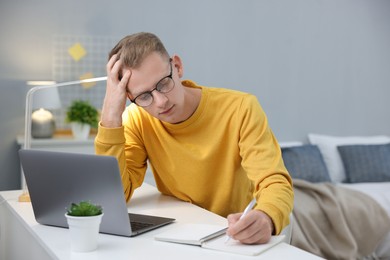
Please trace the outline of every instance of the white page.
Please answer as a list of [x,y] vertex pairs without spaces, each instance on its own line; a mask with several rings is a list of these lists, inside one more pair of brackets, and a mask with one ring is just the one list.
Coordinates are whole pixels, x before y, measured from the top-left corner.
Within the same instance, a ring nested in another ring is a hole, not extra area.
[[245,255],[258,255],[283,241],[285,236],[283,234],[278,236],[272,236],[269,242],[265,244],[255,245],[250,245],[242,244],[239,242],[232,239],[225,243],[226,239],[226,236],[221,236],[211,240],[207,241],[202,244],[202,247],[205,248],[216,250],[233,253]]
[[[259,245],[246,245],[232,239],[225,243],[227,236],[223,234],[226,232],[226,227],[217,225],[199,224],[177,224],[172,228],[162,233],[158,234],[154,237],[157,240],[167,242],[171,242],[185,244],[202,246],[204,248],[227,252],[245,255],[258,255],[272,247],[283,241],[285,237],[284,235],[272,236],[268,243]],[[207,240],[209,236],[216,233],[220,234],[217,237]]]
[[172,242],[179,243],[195,245],[201,245],[205,238],[216,233],[220,233],[224,234],[226,227],[218,225],[200,224],[178,224],[172,228],[162,233],[158,234],[154,237],[157,240],[168,242]]

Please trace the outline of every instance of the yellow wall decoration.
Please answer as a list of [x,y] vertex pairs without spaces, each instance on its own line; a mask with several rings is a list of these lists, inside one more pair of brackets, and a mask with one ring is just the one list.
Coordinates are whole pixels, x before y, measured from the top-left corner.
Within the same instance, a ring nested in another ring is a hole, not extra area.
[[[96,82],[87,82],[85,83],[81,83],[81,84],[84,89],[88,89],[96,85]],[[92,78],[94,77],[94,74],[90,72],[89,72],[87,73],[86,73],[80,76],[80,80],[82,80]]]
[[76,43],[68,49],[68,52],[71,56],[76,62],[78,61],[85,56],[87,52],[86,51],[84,47],[79,43]]

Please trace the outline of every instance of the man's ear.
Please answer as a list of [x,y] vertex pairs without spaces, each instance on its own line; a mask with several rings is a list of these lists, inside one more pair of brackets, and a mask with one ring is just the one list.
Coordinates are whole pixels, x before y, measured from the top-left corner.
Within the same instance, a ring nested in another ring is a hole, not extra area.
[[176,70],[179,77],[180,78],[182,78],[184,74],[183,64],[181,58],[177,55],[176,54],[172,56],[172,60],[173,70]]

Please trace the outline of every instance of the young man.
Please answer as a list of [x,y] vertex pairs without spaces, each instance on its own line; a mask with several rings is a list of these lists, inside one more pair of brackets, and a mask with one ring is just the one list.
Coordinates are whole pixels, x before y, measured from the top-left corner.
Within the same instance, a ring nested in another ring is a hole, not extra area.
[[[278,234],[288,224],[293,205],[292,181],[283,163],[279,146],[269,126],[265,114],[254,95],[226,89],[205,87],[188,80],[181,81],[183,74],[183,63],[178,55],[170,57],[158,37],[149,33],[138,33],[123,38],[111,51],[107,68],[108,79],[101,119],[95,143],[96,154],[117,156],[126,199],[129,200],[134,190],[142,184],[149,159],[158,190],[163,193],[197,205],[220,215],[228,218],[228,236],[247,244],[266,243],[273,234]],[[243,218],[239,220],[241,213],[253,197],[257,197],[257,205]],[[132,104],[126,108],[126,98],[130,99]]]

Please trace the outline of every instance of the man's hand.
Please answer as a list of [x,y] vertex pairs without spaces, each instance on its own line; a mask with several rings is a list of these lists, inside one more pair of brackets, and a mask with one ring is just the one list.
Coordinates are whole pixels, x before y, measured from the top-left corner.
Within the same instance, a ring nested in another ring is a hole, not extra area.
[[227,234],[234,239],[239,241],[245,244],[260,244],[267,243],[270,239],[272,235],[274,227],[271,219],[268,215],[261,211],[257,210],[251,210],[247,215],[240,220],[241,213],[231,214],[227,217],[228,221],[228,227]]
[[[122,68],[122,61],[117,59],[117,55],[115,53],[108,62],[106,66],[107,76],[107,81],[106,92],[104,100],[102,112],[101,121],[102,126],[107,127],[118,127],[122,126],[122,114],[125,109],[127,96],[126,89],[129,80],[131,75],[131,70],[126,70]],[[119,75],[120,71],[124,73],[122,79],[119,79]]]

